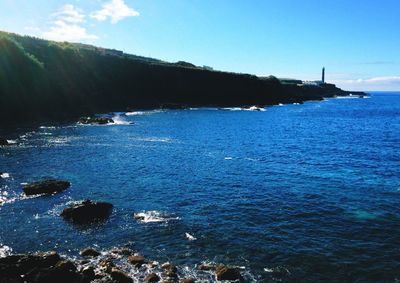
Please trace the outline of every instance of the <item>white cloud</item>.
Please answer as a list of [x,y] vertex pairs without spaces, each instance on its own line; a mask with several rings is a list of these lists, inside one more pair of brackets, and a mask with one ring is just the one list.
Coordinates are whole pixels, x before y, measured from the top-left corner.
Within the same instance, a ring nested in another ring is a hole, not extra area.
[[400,76],[384,76],[380,77],[376,77],[365,79],[341,80],[333,80],[332,83],[336,84],[340,87],[344,89],[351,90],[364,90],[368,91],[375,90],[388,90],[386,91],[395,90],[400,90]]
[[99,38],[96,35],[90,34],[87,32],[86,28],[81,25],[85,22],[85,15],[81,11],[70,4],[68,4],[63,6],[60,10],[52,15],[54,19],[50,28],[46,31],[42,33],[42,37],[50,40],[61,41],[74,41],[72,42],[91,41]]
[[101,10],[96,11],[91,14],[91,17],[99,21],[104,21],[110,18],[112,24],[115,24],[123,19],[127,17],[130,17],[139,16],[139,13],[126,5],[124,1],[125,0],[111,0],[110,2],[104,3]]

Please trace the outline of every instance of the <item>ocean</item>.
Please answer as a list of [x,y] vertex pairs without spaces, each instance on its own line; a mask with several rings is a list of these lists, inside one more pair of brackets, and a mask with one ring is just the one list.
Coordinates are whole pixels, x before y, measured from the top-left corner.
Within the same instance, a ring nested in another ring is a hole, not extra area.
[[[239,268],[246,282],[399,282],[400,275],[400,92],[374,92],[367,98],[350,97],[307,102],[300,105],[279,105],[256,111],[233,108],[226,109],[206,108],[175,110],[138,111],[112,114],[117,123],[113,125],[93,126],[74,124],[43,125],[39,128],[23,128],[1,133],[11,138],[15,143],[0,149],[0,255],[53,250],[70,257],[76,257],[81,249],[90,246],[102,251],[126,245],[148,258],[161,263],[168,261],[177,265],[180,273],[197,278],[201,282],[214,282],[213,273],[197,270],[201,263],[227,264]],[[106,222],[79,228],[63,220],[59,215],[69,204],[86,199],[111,202],[114,206],[113,214]],[[20,184],[49,177],[68,180],[73,184],[67,191],[50,196],[25,197]],[[133,218],[134,213],[144,216],[142,222]],[[128,270],[134,277],[136,271]]]

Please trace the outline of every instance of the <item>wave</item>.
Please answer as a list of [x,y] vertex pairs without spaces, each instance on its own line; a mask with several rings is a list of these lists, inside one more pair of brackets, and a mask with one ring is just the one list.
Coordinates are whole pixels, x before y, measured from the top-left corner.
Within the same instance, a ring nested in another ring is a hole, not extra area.
[[0,173],[0,177],[4,179],[11,177],[10,176],[10,174],[8,173]]
[[138,111],[126,112],[125,115],[130,116],[136,116],[145,115],[149,115],[157,113],[165,112],[165,110],[162,110],[158,109],[156,110],[140,111]]
[[8,140],[6,141],[10,144],[17,144],[17,140]]
[[138,141],[151,142],[159,142],[168,143],[172,142],[172,139],[170,138],[153,137],[152,137],[147,137],[149,138],[140,138],[134,139]]
[[12,254],[12,248],[6,245],[0,244],[0,258],[2,258],[8,256]]
[[115,116],[111,119],[113,119],[114,123],[109,123],[106,125],[130,125],[134,123],[132,122],[131,122],[124,120],[121,116],[117,115],[119,116]]
[[185,234],[186,238],[190,241],[194,241],[198,239],[197,238],[190,234],[186,232]]
[[146,223],[159,222],[167,222],[173,220],[178,220],[181,218],[177,217],[170,217],[170,216],[157,211],[146,211],[144,212],[135,213],[134,215],[134,218],[140,222]]
[[56,127],[54,126],[40,126],[39,129],[56,129]]
[[229,107],[221,108],[221,110],[234,111],[262,111],[260,112],[266,111],[266,109],[262,107],[256,106],[251,106],[249,107]]

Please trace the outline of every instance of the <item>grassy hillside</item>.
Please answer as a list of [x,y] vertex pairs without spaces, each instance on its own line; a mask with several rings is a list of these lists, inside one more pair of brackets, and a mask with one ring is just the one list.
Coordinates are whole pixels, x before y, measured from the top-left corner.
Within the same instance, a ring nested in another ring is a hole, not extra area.
[[0,124],[5,124],[47,120],[63,120],[74,119],[82,115],[112,111],[122,111],[128,108],[148,108],[159,107],[163,105],[218,106],[249,105],[263,105],[299,101],[320,97],[321,93],[314,93],[295,86],[284,86],[276,79],[272,77],[260,79],[255,76],[206,70],[185,62],[169,63],[155,59],[132,55],[124,54],[115,50],[109,50],[82,44],[59,43],[2,32],[0,32]]

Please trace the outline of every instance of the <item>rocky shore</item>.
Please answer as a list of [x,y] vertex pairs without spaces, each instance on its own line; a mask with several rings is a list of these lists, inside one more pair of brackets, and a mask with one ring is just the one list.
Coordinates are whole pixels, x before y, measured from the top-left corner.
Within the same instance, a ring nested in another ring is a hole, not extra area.
[[[186,268],[181,268],[169,262],[161,263],[147,258],[132,249],[129,244],[122,247],[113,248],[105,251],[100,251],[90,247],[83,249],[78,255],[71,257],[60,255],[55,251],[51,251],[22,254],[0,254],[0,283],[87,283],[91,282],[98,283],[111,283],[156,282],[171,283],[176,282],[183,283],[219,281],[236,282],[244,281],[240,269],[223,265],[200,263],[195,267],[196,271],[193,277],[193,272],[188,273]],[[112,213],[113,205],[106,202],[87,200],[72,204],[68,207],[64,208],[60,216],[73,225],[89,225],[107,220]],[[55,179],[47,179],[23,185],[22,189],[26,195],[50,195],[63,192],[71,186],[71,182]],[[144,220],[134,215],[131,220]]]
[[187,274],[187,270],[181,268],[169,262],[161,263],[146,258],[127,247],[121,247],[105,251],[100,252],[92,248],[87,248],[81,251],[80,254],[73,258],[63,256],[54,251],[42,252],[27,254],[15,254],[0,258],[0,282],[5,283],[87,283],[91,282],[96,283],[123,283],[144,282],[148,283],[153,282],[172,283],[176,282],[183,283],[218,281],[233,282],[245,282],[239,268],[210,264],[201,263],[197,265],[195,278]]

